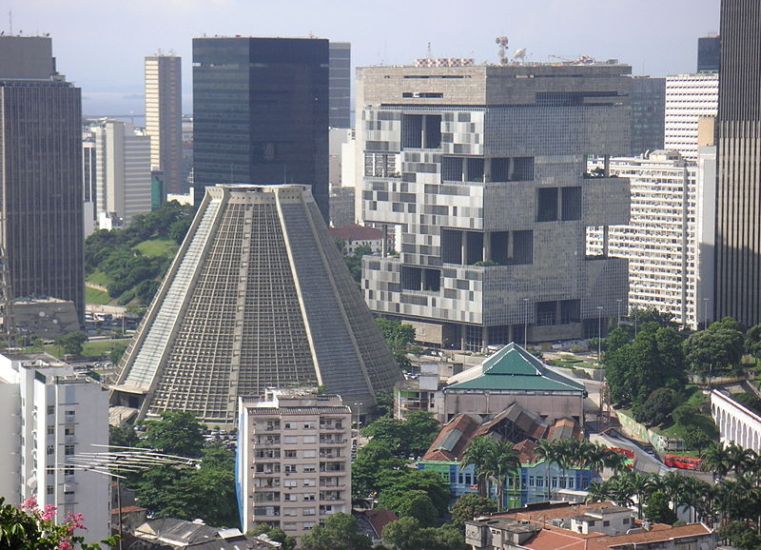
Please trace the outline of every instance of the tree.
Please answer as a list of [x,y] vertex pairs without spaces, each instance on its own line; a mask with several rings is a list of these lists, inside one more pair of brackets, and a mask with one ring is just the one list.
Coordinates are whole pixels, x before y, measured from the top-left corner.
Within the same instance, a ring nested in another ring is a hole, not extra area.
[[142,442],[143,446],[160,450],[167,454],[177,455],[182,457],[197,458],[201,456],[204,444],[203,433],[203,427],[190,412],[163,412],[160,420],[147,422],[145,436]]
[[559,459],[559,452],[556,446],[550,441],[546,439],[541,439],[535,448],[535,452],[537,457],[544,460],[545,464],[545,476],[544,485],[546,492],[547,499],[550,500],[550,470],[553,463],[557,463]]
[[745,341],[745,351],[757,359],[761,360],[761,323],[752,327],[747,331]]
[[420,525],[427,527],[434,526],[438,517],[438,512],[431,499],[425,491],[418,489],[404,492],[388,491],[383,491],[378,502],[379,507],[393,511],[400,517],[410,517],[416,519]]
[[468,466],[473,466],[479,489],[479,494],[483,497],[489,497],[488,484],[488,480],[492,473],[490,469],[491,465],[491,456],[493,452],[493,448],[491,441],[488,437],[481,436],[473,439],[463,454],[460,466],[464,468]]
[[405,420],[399,420],[388,416],[379,418],[364,429],[362,433],[376,441],[384,441],[396,456],[400,458],[406,458],[410,456],[420,456],[424,454],[442,427],[430,413],[419,411],[407,413]]
[[673,524],[677,519],[676,514],[669,508],[669,498],[662,492],[656,491],[647,498],[645,510],[645,516],[649,521],[658,523]]
[[511,442],[503,440],[495,442],[493,453],[494,469],[497,483],[498,505],[498,511],[501,511],[505,505],[504,492],[508,477],[520,469],[520,459],[518,451],[515,450]]
[[415,330],[410,324],[403,324],[396,320],[392,320],[379,318],[375,321],[381,329],[386,343],[393,355],[398,366],[402,369],[407,369],[411,368],[411,364],[406,355],[410,350],[415,338]]
[[414,518],[402,518],[387,525],[383,532],[383,540],[387,545],[392,546],[398,550],[467,550],[462,532],[457,529],[447,526],[439,528],[422,528]]
[[734,319],[725,318],[710,325],[706,330],[692,334],[684,343],[684,351],[687,363],[692,372],[704,376],[711,376],[714,372],[728,370],[739,365],[745,346],[745,338],[738,323]]
[[618,326],[609,333],[604,342],[604,349],[606,353],[614,352],[632,341],[633,337],[633,330],[631,330],[626,326]]
[[134,429],[132,425],[128,424],[121,426],[109,426],[109,444],[113,446],[130,447],[136,447],[139,441]]
[[463,530],[466,522],[472,520],[476,517],[488,515],[496,512],[496,507],[493,501],[476,494],[465,494],[459,498],[452,508],[452,525]]
[[34,498],[28,499],[18,507],[6,504],[4,498],[0,496],[0,548],[16,550],[73,550],[77,548],[84,550],[97,550],[101,548],[101,544],[111,546],[116,544],[116,537],[111,537],[98,544],[86,544],[82,535],[76,534],[76,531],[85,529],[83,523],[84,517],[80,514],[68,514],[63,522],[57,524],[55,520],[57,507],[48,505],[43,510],[39,509]]
[[378,478],[379,494],[379,502],[383,508],[383,503],[397,495],[418,490],[426,493],[437,512],[438,517],[447,515],[450,496],[449,485],[437,473],[407,468],[402,468],[398,470],[387,472],[381,472]]
[[669,419],[670,415],[678,403],[678,395],[674,390],[667,388],[659,388],[652,392],[645,401],[639,406],[635,407],[634,414],[636,420],[643,423],[647,426],[656,426],[664,423]]
[[720,481],[725,477],[731,468],[731,461],[728,453],[721,443],[714,443],[700,453],[702,470],[712,472]]
[[398,471],[406,465],[404,461],[394,456],[393,451],[386,441],[373,439],[358,451],[356,459],[352,465],[352,493],[355,498],[364,498],[380,490],[379,478],[383,472]]
[[677,389],[682,388],[686,382],[685,367],[681,336],[672,328],[660,326],[656,323],[652,322],[644,325],[633,342],[624,345],[612,352],[605,354],[606,378],[610,388],[612,400],[616,403],[631,403],[635,405],[642,404],[655,389],[666,387]]
[[677,326],[672,313],[660,311],[654,308],[632,308],[630,311],[629,318],[635,318],[637,323],[640,327],[650,323],[654,323],[659,326],[665,328],[676,328]]
[[55,341],[56,345],[62,348],[65,354],[80,355],[83,349],[83,345],[87,340],[87,336],[82,332],[76,331],[78,332],[72,332],[59,337]]
[[372,546],[371,540],[360,531],[357,520],[350,515],[341,513],[337,513],[328,517],[323,526],[316,526],[302,538],[300,549],[305,550],[370,550]]
[[729,541],[733,548],[740,550],[756,550],[761,547],[761,534],[757,533],[747,522],[741,521],[732,521],[720,529],[720,534],[721,538]]
[[109,354],[109,360],[115,365],[117,365],[127,348],[127,344],[116,343],[112,348]]

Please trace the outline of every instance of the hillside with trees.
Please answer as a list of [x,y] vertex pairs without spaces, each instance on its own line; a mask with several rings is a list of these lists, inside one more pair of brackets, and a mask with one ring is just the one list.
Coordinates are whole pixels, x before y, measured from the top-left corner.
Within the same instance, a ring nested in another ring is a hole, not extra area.
[[139,313],[150,303],[192,222],[194,214],[193,207],[180,205],[176,202],[165,203],[159,210],[136,216],[126,228],[110,230],[99,230],[85,240],[86,295],[88,303],[122,305]]

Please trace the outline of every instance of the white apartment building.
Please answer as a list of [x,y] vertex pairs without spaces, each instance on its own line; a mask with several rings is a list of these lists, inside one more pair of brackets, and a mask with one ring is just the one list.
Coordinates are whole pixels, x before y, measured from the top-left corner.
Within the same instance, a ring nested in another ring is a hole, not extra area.
[[275,390],[266,394],[264,399],[239,398],[239,432],[237,468],[239,510],[243,532],[263,523],[283,529],[286,534],[298,538],[331,514],[351,511],[351,412],[338,395],[322,395],[300,390],[281,391]]
[[145,58],[144,71],[145,83],[145,116],[146,132],[151,138],[151,169],[162,172],[165,188],[174,193],[179,193],[182,189],[182,156],[183,152],[182,125],[181,57],[173,55],[164,55],[160,53]]
[[718,94],[719,80],[718,73],[698,73],[669,76],[666,80],[665,129],[664,149],[679,151],[683,158],[693,162],[697,160],[698,148],[698,122],[701,117],[710,116],[716,116],[718,107]]
[[[652,308],[672,314],[677,323],[694,328],[704,319],[700,304],[703,295],[710,295],[710,288],[702,289],[706,282],[700,279],[701,264],[700,247],[702,239],[699,233],[697,219],[700,212],[713,210],[714,194],[700,191],[697,184],[697,165],[684,160],[676,151],[654,151],[647,158],[637,157],[611,158],[609,171],[613,176],[629,178],[631,189],[631,222],[624,226],[611,226],[607,233],[609,253],[629,260],[629,306],[633,308]],[[603,232],[596,228],[589,228],[588,255],[601,254],[603,247]]]
[[107,445],[109,436],[108,419],[108,393],[102,385],[87,376],[75,373],[72,367],[46,354],[31,355],[0,355],[0,418],[4,418],[4,429],[0,431],[0,454],[3,458],[3,467],[0,473],[0,493],[9,503],[16,504],[35,496],[40,508],[49,505],[57,506],[57,520],[62,522],[69,513],[82,513],[87,530],[83,533],[88,541],[96,542],[110,535],[110,477],[73,466],[73,456],[83,453],[103,451],[92,444]]
[[96,155],[96,210],[99,221],[105,217],[117,217],[127,223],[137,214],[151,212],[151,138],[147,135],[137,135],[131,125],[117,120],[107,120],[94,128]]

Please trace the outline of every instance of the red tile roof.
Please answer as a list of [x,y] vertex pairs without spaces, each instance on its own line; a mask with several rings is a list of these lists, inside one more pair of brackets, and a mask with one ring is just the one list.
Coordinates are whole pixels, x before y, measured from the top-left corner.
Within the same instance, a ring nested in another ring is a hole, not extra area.
[[378,537],[382,537],[383,531],[388,524],[399,519],[397,515],[392,511],[381,509],[372,509],[365,512],[366,517]]
[[[146,508],[138,506],[126,506],[121,508],[122,515],[123,514],[139,512],[145,512]],[[119,511],[119,508],[113,508],[111,513],[114,515],[118,515]]]
[[329,229],[330,235],[334,238],[346,241],[358,241],[381,240],[383,234],[381,230],[371,227],[354,224]]
[[422,460],[437,461],[455,461],[459,460],[472,439],[479,430],[480,424],[480,420],[476,417],[466,414],[459,414],[442,428],[424,456]]

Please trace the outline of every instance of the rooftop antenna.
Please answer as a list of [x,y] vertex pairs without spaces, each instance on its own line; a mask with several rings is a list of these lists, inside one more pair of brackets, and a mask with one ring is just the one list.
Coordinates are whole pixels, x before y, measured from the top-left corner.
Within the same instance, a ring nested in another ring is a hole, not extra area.
[[509,59],[507,57],[507,52],[509,41],[508,37],[503,35],[496,37],[495,42],[499,46],[498,54],[501,65],[505,65],[509,63]]

